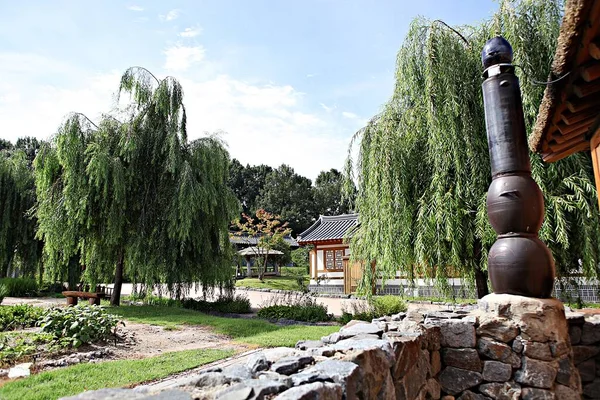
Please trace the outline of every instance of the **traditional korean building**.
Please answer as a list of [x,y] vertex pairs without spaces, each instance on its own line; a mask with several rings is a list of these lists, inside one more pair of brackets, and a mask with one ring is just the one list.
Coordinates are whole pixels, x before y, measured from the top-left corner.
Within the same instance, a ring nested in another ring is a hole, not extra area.
[[600,183],[600,148],[600,0],[570,0],[566,2],[564,15],[549,80],[558,80],[546,87],[536,123],[529,140],[530,149],[541,154],[544,161],[555,162],[577,152],[591,152],[597,189]]
[[[347,240],[359,223],[358,214],[345,214],[337,216],[322,216],[310,227],[299,235],[297,240],[300,245],[314,245],[309,255],[310,273],[310,289],[315,291],[333,293],[352,293],[357,285],[351,281],[351,274],[344,271],[348,269],[350,250]],[[361,277],[357,275],[360,270],[360,265],[355,265],[355,280]],[[347,285],[345,285],[345,277],[347,277]]]

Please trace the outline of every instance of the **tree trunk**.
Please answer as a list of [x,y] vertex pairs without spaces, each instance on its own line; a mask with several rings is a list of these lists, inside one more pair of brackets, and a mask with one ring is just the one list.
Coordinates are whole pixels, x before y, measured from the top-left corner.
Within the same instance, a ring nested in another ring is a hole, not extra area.
[[111,298],[111,306],[120,306],[120,300],[122,284],[123,280],[124,260],[124,250],[122,250],[117,263],[116,268],[115,275],[113,292]]
[[480,267],[481,255],[481,243],[478,241],[476,241],[475,246],[475,281],[477,293],[477,297],[480,299],[490,293],[488,288],[487,281],[487,272],[483,271]]
[[252,268],[251,264],[250,259],[249,257],[246,257],[247,275],[248,278],[251,278],[252,276]]

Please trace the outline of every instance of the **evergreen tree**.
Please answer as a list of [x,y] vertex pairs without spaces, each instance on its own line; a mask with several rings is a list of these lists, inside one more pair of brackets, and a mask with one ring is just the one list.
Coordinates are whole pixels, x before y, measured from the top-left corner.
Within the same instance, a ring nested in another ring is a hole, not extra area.
[[336,169],[331,169],[328,171],[321,171],[315,181],[314,190],[314,201],[319,215],[339,215],[351,212],[350,205],[353,201],[355,193],[354,185],[351,186],[349,198],[343,198],[342,194],[343,184],[343,174]]
[[[360,141],[360,152],[357,167],[358,192],[356,205],[361,221],[360,229],[351,241],[354,258],[377,261],[376,275],[389,279],[399,270],[410,279],[422,276],[435,278],[441,288],[447,289],[447,277],[459,275],[477,283],[479,296],[487,293],[487,251],[496,238],[486,216],[485,197],[491,178],[482,97],[480,52],[486,40],[500,34],[512,44],[521,86],[526,126],[529,133],[535,121],[544,88],[532,82],[546,80],[554,52],[560,24],[562,2],[557,0],[503,0],[493,18],[476,26],[450,28],[440,21],[415,20],[398,54],[394,93],[383,109],[353,140]],[[553,164],[545,164],[537,154],[531,154],[533,175],[544,193],[546,213],[540,236],[549,246],[556,261],[558,276],[567,276],[581,267],[587,276],[598,276],[600,216],[597,209],[591,162],[589,154],[578,154]],[[361,289],[366,292],[372,277],[371,268],[366,268]],[[353,160],[348,157],[345,171],[351,182]]]
[[121,286],[125,269],[134,281],[147,285],[166,284],[167,288],[179,298],[194,284],[200,284],[207,289],[229,283],[230,248],[227,227],[238,211],[238,203],[227,185],[229,156],[221,140],[213,136],[191,141],[187,140],[186,119],[182,87],[173,77],[160,80],[143,68],[135,67],[126,71],[121,80],[119,95],[130,95],[129,117],[123,123],[105,115],[97,126],[81,115],[75,114],[67,119],[49,145],[43,148],[35,161],[38,196],[39,237],[44,239],[44,250],[49,269],[57,276],[76,276],[79,268],[84,268],[83,280],[93,284],[113,277],[115,286],[111,303],[119,306]]

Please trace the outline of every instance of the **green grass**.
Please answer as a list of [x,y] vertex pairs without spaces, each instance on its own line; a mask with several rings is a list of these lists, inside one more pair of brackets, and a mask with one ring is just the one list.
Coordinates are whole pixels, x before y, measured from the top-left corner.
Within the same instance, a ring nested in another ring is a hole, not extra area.
[[154,357],[141,360],[128,360],[112,361],[96,364],[83,364],[33,375],[28,378],[8,383],[0,388],[0,398],[4,400],[53,400],[65,396],[75,395],[86,390],[93,390],[108,387],[123,387],[163,378],[170,375],[234,355],[234,350],[200,349],[169,353]]
[[339,330],[339,326],[305,326],[301,325],[283,326],[276,325],[260,319],[233,318],[217,317],[186,309],[157,306],[124,306],[117,308],[113,308],[110,312],[119,315],[125,319],[137,322],[163,326],[170,330],[182,325],[200,325],[213,327],[215,332],[229,336],[240,344],[248,344],[263,347],[277,347],[281,346],[292,347],[300,340],[315,340]]

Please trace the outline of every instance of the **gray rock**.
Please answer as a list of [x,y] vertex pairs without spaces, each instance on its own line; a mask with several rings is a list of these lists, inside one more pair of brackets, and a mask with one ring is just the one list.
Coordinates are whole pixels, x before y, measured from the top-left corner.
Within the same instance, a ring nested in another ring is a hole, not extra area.
[[260,380],[265,380],[278,381],[284,384],[285,386],[290,387],[294,384],[291,377],[284,375],[271,371],[260,371],[257,378]]
[[339,341],[339,342],[332,346],[336,351],[346,352],[360,350],[366,350],[374,348],[381,348],[387,355],[389,359],[390,364],[393,362],[394,356],[390,342],[386,340],[376,339],[371,339],[355,340],[352,338]]
[[479,357],[477,350],[469,348],[454,349],[452,348],[444,348],[442,351],[442,358],[444,365],[478,372],[482,372],[482,363]]
[[442,338],[441,327],[438,325],[427,325],[426,323],[425,327],[426,329],[423,336],[422,347],[427,349],[429,351],[437,351],[441,349],[441,336]]
[[475,347],[476,341],[475,328],[473,324],[464,320],[446,320],[440,321],[441,333],[441,347],[466,348],[471,348]]
[[458,397],[458,400],[488,400],[485,396],[481,394],[475,393],[469,390],[467,390],[462,393],[460,397]]
[[[231,383],[232,381],[231,377],[226,376],[222,373],[216,372],[206,372],[208,373],[203,373],[196,377],[195,378],[193,384],[198,387],[214,387],[223,385]],[[237,379],[234,381],[239,381],[242,379]]]
[[589,359],[577,365],[579,371],[581,382],[585,383],[588,382],[592,382],[596,377],[596,361],[593,359]]
[[252,387],[248,386],[243,383],[238,383],[219,392],[215,395],[215,400],[248,400],[254,398],[254,390]]
[[429,312],[426,314],[425,321],[426,324],[428,320],[451,319],[459,319],[463,317],[463,315],[457,313],[451,312],[438,311],[434,311],[433,312]]
[[592,320],[590,319],[585,322],[582,328],[581,343],[584,345],[592,344],[600,341],[600,320]]
[[282,358],[296,355],[299,351],[286,347],[279,347],[273,348],[263,350],[262,353],[271,364],[277,361]]
[[569,329],[569,333],[571,344],[574,345],[579,344],[581,339],[582,330],[580,326],[570,326]]
[[487,336],[502,342],[507,343],[513,340],[518,334],[518,329],[516,324],[511,320],[503,318],[493,317],[495,318],[489,318],[481,321],[480,325],[477,329],[477,334],[480,336]]
[[347,399],[367,398],[366,393],[364,393],[362,387],[363,375],[358,365],[348,361],[331,359],[319,363],[303,371],[305,373],[321,373],[331,378],[336,383],[342,386],[344,397]]
[[234,364],[226,367],[222,370],[222,374],[233,382],[237,382],[253,378],[253,374],[251,372],[246,366],[238,364]]
[[547,389],[551,389],[557,374],[558,367],[554,364],[546,362],[523,357],[523,364],[521,369],[515,373],[515,381],[522,384],[539,388]]
[[524,347],[523,354],[528,357],[540,360],[547,361],[552,361],[554,358],[551,352],[549,343],[544,343],[528,341],[524,341]]
[[424,315],[421,313],[417,311],[409,311],[406,316],[405,319],[418,323],[422,323],[424,320]]
[[571,347],[569,343],[565,341],[562,341],[558,342],[549,342],[550,350],[553,358],[557,358],[570,353],[571,351]]
[[569,386],[571,380],[573,365],[569,357],[564,357],[559,360],[558,365],[558,369],[556,379],[558,383]]
[[517,336],[514,340],[512,344],[512,349],[515,353],[520,354],[521,354],[524,349],[524,344],[525,340],[520,336]]
[[484,361],[484,363],[482,375],[484,380],[491,382],[505,382],[511,379],[512,372],[512,368],[510,364],[506,364],[498,361]]
[[597,355],[600,351],[600,347],[594,346],[573,346],[573,358],[576,365],[580,363]]
[[263,399],[268,396],[280,393],[288,389],[290,387],[283,382],[278,380],[259,379],[253,381],[251,386],[252,386],[254,393],[254,398],[259,399]]
[[290,375],[296,372],[307,365],[314,362],[314,357],[307,355],[302,356],[292,356],[283,358],[278,361],[271,366],[271,370],[280,374],[286,375]]
[[396,337],[391,340],[391,345],[393,350],[395,363],[392,368],[392,375],[395,380],[403,378],[417,361],[421,354],[420,352],[421,346],[421,341],[419,337]]
[[521,398],[524,400],[555,400],[556,398],[555,394],[551,391],[542,389],[525,387],[522,390]]
[[308,383],[319,382],[333,382],[333,379],[329,376],[319,371],[315,371],[307,372],[305,371],[291,376],[293,386],[298,386],[303,385]]
[[443,390],[451,395],[455,395],[480,384],[482,381],[482,375],[477,372],[464,370],[453,367],[446,367],[439,376],[439,380]]
[[557,384],[554,389],[556,397],[556,399],[561,400],[580,400],[581,398],[580,394],[578,393],[574,390],[569,387],[563,385]]
[[570,326],[574,324],[582,324],[585,322],[585,318],[584,314],[576,312],[566,312],[565,315],[567,321]]
[[318,382],[312,383],[292,388],[275,397],[276,400],[341,400],[343,395],[342,387],[338,384]]
[[379,339],[383,333],[383,329],[376,324],[368,323],[358,323],[353,325],[344,327],[339,330],[340,339],[345,339],[353,337],[359,335],[363,334],[372,335],[376,335]]
[[139,391],[137,392],[131,389],[99,389],[101,390],[87,391],[75,396],[61,398],[60,400],[119,400],[123,399],[134,400],[165,400],[169,399],[176,400],[191,400],[192,398],[190,393],[175,389],[171,389],[157,393],[148,393]]
[[599,399],[600,397],[600,378],[597,378],[591,383],[584,385],[583,390],[583,394],[589,398],[595,399]]
[[307,353],[313,356],[326,357],[330,357],[334,355],[335,354],[335,350],[333,347],[329,346],[323,346],[325,347],[313,348],[308,350]]
[[315,348],[319,348],[323,346],[325,344],[320,340],[302,340],[298,342],[297,343],[295,347],[296,348],[302,350],[306,350]]
[[263,353],[257,353],[259,354],[254,354],[249,357],[245,365],[248,370],[253,374],[255,374],[260,371],[264,371],[269,369],[270,365]]
[[519,368],[521,365],[521,358],[517,354],[512,351],[511,347],[501,342],[485,338],[480,338],[477,342],[477,349],[480,354],[497,361],[500,361],[511,364],[514,368]]
[[501,383],[489,383],[483,384],[479,386],[479,391],[483,394],[492,398],[496,400],[516,400],[520,398],[521,393],[521,389],[520,385],[514,382],[505,382]]
[[399,321],[403,320],[406,316],[406,314],[407,313],[401,312],[397,314],[393,314],[391,317],[391,321]]
[[335,332],[327,336],[322,337],[321,340],[323,343],[328,344],[333,344],[337,343],[340,339],[340,335],[339,332]]

